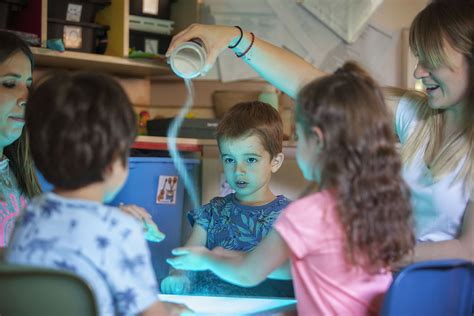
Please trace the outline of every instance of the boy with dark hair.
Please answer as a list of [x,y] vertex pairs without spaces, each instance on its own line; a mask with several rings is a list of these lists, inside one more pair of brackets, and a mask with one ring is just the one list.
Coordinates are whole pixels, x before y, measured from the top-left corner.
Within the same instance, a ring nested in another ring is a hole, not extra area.
[[31,146],[32,155],[38,169],[54,187],[53,191],[34,198],[19,219],[13,234],[11,246],[7,253],[7,262],[41,266],[74,272],[84,278],[93,288],[101,315],[132,314],[160,315],[183,308],[158,301],[158,291],[149,253],[141,224],[131,216],[114,207],[101,204],[112,199],[122,186],[128,175],[127,160],[130,146],[135,138],[135,116],[129,100],[120,85],[108,75],[80,72],[71,74],[63,73],[47,78],[31,95],[25,115]]
[[[283,127],[281,118],[277,110],[265,103],[256,101],[240,103],[232,107],[224,116],[217,129],[217,139],[225,177],[229,185],[235,192],[223,197],[213,198],[208,204],[189,212],[188,217],[194,228],[185,246],[204,246],[210,249],[221,247],[228,250],[251,251],[271,229],[274,221],[290,201],[282,195],[274,196],[269,186],[271,177],[282,165],[284,158],[282,151]],[[267,280],[258,286],[251,288],[239,287],[223,281],[209,271],[200,272],[195,275],[189,275],[185,271],[171,270],[170,275],[161,282],[161,292],[177,294],[186,293],[220,295],[272,296],[293,296],[291,281]]]

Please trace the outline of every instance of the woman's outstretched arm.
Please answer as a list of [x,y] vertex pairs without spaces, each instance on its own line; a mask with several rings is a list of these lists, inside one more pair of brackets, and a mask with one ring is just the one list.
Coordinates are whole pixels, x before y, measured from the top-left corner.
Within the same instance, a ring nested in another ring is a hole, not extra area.
[[[298,56],[282,48],[276,46],[259,38],[255,37],[252,47],[248,51],[241,59],[249,65],[263,78],[291,97],[296,98],[298,91],[307,83],[326,74],[310,64]],[[188,41],[194,38],[199,38],[203,43],[208,55],[206,63],[205,72],[209,70],[215,62],[219,54],[230,46],[234,46],[240,38],[240,32],[238,28],[232,26],[210,25],[193,24],[173,37],[172,41],[166,55],[169,56],[176,46],[182,42]],[[233,51],[240,54],[246,51],[251,44],[252,40],[252,35],[244,29],[242,38]]]

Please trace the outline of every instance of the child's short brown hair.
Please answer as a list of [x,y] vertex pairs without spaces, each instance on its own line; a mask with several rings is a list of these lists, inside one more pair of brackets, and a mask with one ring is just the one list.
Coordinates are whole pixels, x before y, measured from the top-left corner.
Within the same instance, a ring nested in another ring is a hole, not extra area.
[[130,146],[135,138],[136,128],[136,118],[130,102],[124,91],[117,81],[105,74],[83,72],[71,73],[63,73],[53,74],[43,81],[31,94],[25,114],[26,126],[29,133],[31,150],[34,162],[47,181],[59,188],[71,190],[77,189],[95,182],[103,181],[103,176],[107,166],[119,157],[126,166]]
[[257,101],[251,102],[244,102],[236,104],[228,111],[225,114],[218,126],[216,136],[218,143],[222,139],[234,139],[247,136],[256,135],[260,140],[265,150],[269,152],[272,158],[282,152],[283,134],[283,124],[278,111],[270,105],[266,103]]

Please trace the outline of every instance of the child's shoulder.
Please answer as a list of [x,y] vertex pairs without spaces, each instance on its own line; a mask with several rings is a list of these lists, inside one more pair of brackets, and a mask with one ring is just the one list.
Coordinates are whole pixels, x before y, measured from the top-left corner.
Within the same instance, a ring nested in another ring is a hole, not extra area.
[[229,194],[223,197],[215,197],[211,199],[209,203],[205,204],[202,205],[197,208],[190,211],[190,214],[195,214],[192,216],[199,214],[210,214],[223,209],[231,207],[233,204],[233,194]]
[[335,205],[334,192],[327,190],[322,190],[324,191],[315,192],[300,198],[290,203],[289,208],[294,209],[307,209],[324,208]]
[[278,195],[274,201],[276,204],[282,207],[285,207],[291,203],[292,203],[292,200],[283,195]]
[[235,199],[234,198],[234,193],[231,193],[227,195],[222,197],[221,196],[212,198],[210,202],[207,204],[211,207],[221,207],[225,205],[230,203],[234,203]]
[[86,225],[91,225],[94,223],[97,225],[103,224],[104,225],[133,227],[135,225],[140,228],[140,223],[131,215],[122,211],[118,208],[93,201],[67,198],[48,191],[34,198],[26,208],[26,212],[39,213],[40,216],[51,218],[63,218],[80,219],[79,223],[83,223]]

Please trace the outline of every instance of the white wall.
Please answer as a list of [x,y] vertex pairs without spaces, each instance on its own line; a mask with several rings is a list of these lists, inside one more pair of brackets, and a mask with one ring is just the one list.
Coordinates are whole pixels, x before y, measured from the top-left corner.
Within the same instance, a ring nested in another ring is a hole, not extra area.
[[[382,76],[377,76],[377,79],[381,85],[398,86],[403,86],[404,82],[402,78],[404,74],[402,59],[402,38],[401,34],[403,29],[409,27],[416,14],[424,8],[429,1],[430,0],[385,0],[377,10],[371,19],[371,22],[384,28],[393,33],[393,44],[391,47],[387,48],[389,51],[386,56],[386,62],[384,71]],[[379,52],[374,51],[374,55]]]
[[[386,48],[385,57],[385,67],[383,73],[375,78],[383,85],[403,86],[404,82],[403,76],[407,72],[403,69],[402,56],[402,32],[404,28],[408,28],[416,14],[425,7],[429,0],[385,0],[375,13],[370,22],[392,33],[393,37],[392,45]],[[152,82],[151,93],[151,103],[156,107],[153,114],[172,115],[179,109],[185,97],[183,81],[173,80],[157,80]],[[204,81],[195,82],[196,94],[195,107],[193,111],[198,117],[212,117],[212,91],[217,90],[260,90],[265,83],[248,81],[223,84],[216,81]],[[291,149],[286,148],[287,158],[279,172],[273,178],[271,184],[272,189],[275,194],[283,194],[293,199],[297,197],[307,185],[298,168]],[[218,158],[217,148],[205,150],[203,158],[202,181],[202,203],[206,203],[213,197],[219,195],[220,176],[223,169]],[[381,54],[374,50],[372,54]],[[164,108],[170,111],[165,113]]]

